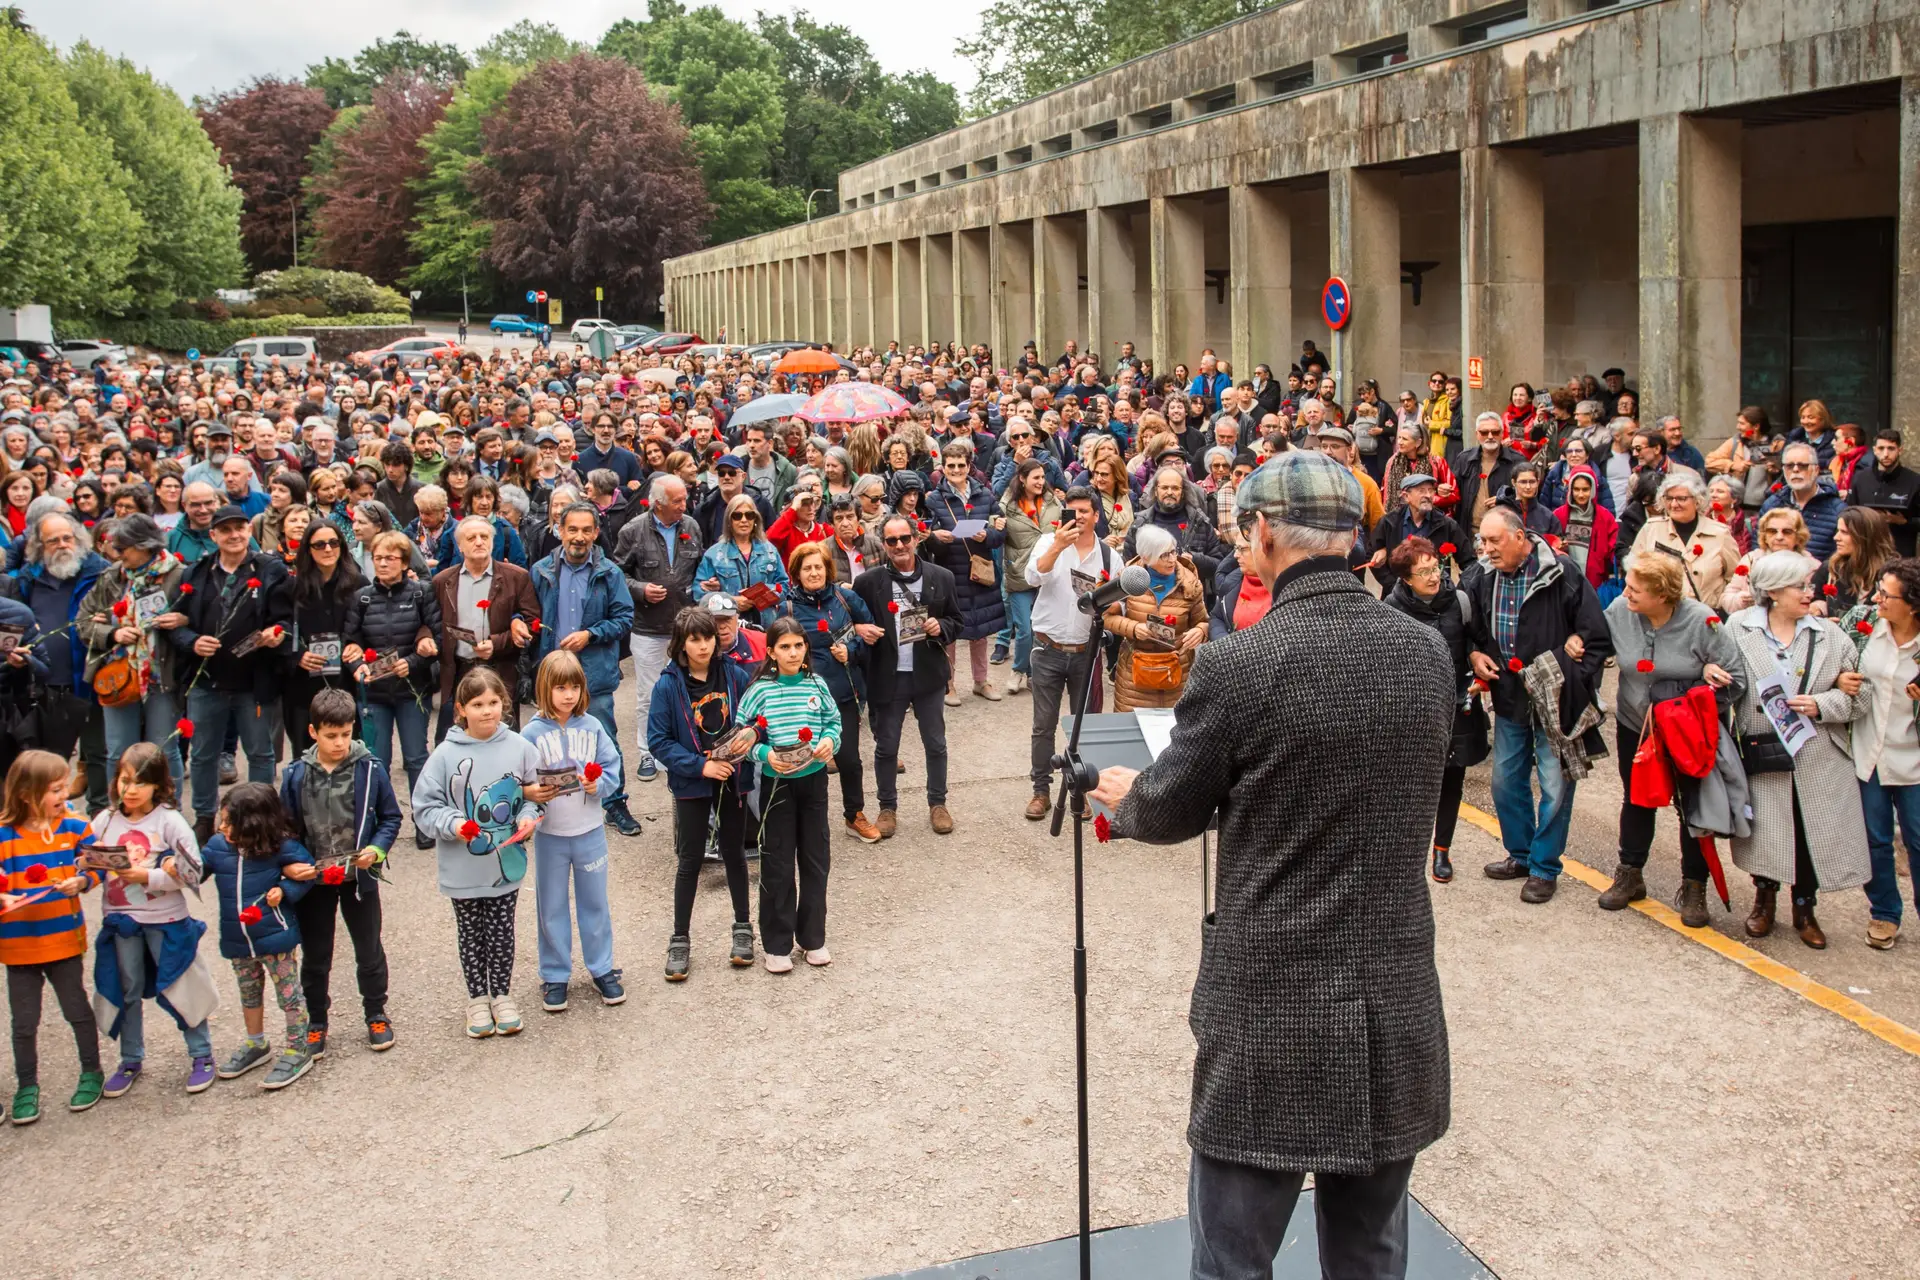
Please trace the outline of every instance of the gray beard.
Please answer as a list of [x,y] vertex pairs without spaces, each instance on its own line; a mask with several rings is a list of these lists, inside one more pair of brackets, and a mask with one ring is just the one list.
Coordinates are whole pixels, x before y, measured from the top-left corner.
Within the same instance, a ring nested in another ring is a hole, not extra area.
[[50,577],[60,581],[70,581],[77,578],[84,560],[83,554],[76,548],[71,550],[52,552],[43,549],[41,563],[43,568]]

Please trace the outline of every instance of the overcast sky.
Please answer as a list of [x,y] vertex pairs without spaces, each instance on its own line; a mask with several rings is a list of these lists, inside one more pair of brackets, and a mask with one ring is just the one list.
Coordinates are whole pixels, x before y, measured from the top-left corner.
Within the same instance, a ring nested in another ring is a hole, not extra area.
[[[266,6],[254,0],[162,0],[158,3],[129,0],[24,0],[21,6],[33,27],[64,49],[81,38],[129,58],[189,98],[225,90],[261,74],[298,78],[307,66],[328,55],[344,57],[402,26],[421,37],[454,43],[469,52],[496,32],[525,17],[553,23],[574,38],[591,44],[620,17],[645,18],[645,0],[573,0],[567,5],[535,5],[522,0],[410,0],[404,4],[366,0],[325,0]],[[802,5],[817,21],[843,23],[863,36],[887,71],[932,70],[965,91],[971,80],[968,67],[951,52],[983,5],[980,0],[913,8],[911,22],[873,22],[876,16],[903,12],[894,6],[842,0],[810,0]],[[726,14],[750,23],[757,8],[777,13],[794,10],[765,0],[715,0]]]

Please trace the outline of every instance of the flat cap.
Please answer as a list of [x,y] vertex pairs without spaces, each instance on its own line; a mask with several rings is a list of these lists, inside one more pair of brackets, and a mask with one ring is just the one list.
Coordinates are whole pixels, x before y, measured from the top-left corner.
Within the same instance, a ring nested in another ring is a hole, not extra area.
[[1301,450],[1291,450],[1273,456],[1242,482],[1235,502],[1242,513],[1259,512],[1271,521],[1334,532],[1352,530],[1360,524],[1364,509],[1360,484],[1348,468],[1323,453]]

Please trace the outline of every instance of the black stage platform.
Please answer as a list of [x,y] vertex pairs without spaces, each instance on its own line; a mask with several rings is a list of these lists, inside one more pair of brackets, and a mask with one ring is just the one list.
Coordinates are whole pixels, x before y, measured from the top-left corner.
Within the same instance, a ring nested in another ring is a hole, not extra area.
[[[1181,1280],[1189,1274],[1190,1251],[1187,1220],[1183,1217],[1154,1223],[1097,1231],[1092,1237],[1092,1274],[1095,1280]],[[1078,1273],[1078,1238],[1072,1235],[1058,1240],[954,1261],[878,1280],[1076,1280]],[[1409,1280],[1497,1280],[1493,1273],[1414,1199],[1409,1234]],[[1275,1280],[1317,1280],[1320,1274],[1316,1244],[1312,1190],[1301,1195],[1273,1271]]]

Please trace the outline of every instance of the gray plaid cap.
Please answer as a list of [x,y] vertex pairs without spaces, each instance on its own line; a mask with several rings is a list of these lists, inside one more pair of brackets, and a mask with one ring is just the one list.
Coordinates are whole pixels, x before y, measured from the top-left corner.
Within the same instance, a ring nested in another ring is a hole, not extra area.
[[1242,517],[1261,512],[1273,523],[1283,523],[1334,532],[1348,531],[1358,527],[1364,513],[1363,491],[1350,470],[1327,455],[1315,451],[1291,450],[1275,455],[1247,477],[1238,490],[1235,504]]

